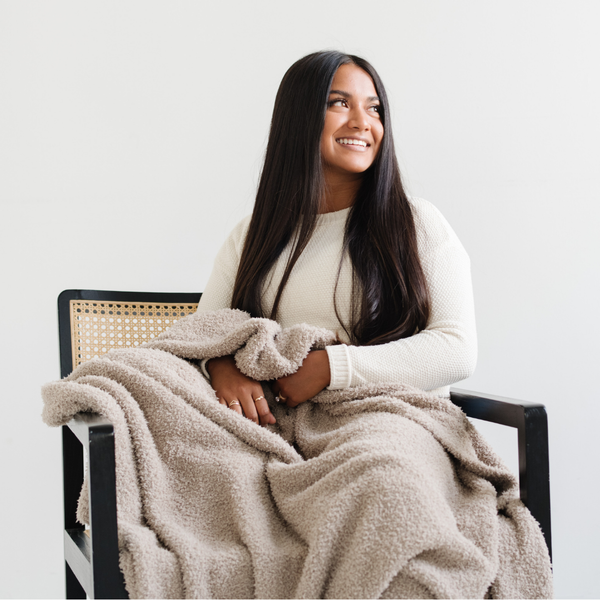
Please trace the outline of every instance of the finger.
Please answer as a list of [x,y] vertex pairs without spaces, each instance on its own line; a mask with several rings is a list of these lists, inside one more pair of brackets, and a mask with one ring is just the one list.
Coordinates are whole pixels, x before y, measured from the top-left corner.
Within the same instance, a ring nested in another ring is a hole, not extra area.
[[257,412],[260,424],[263,425],[274,424],[276,421],[275,417],[272,414],[268,405],[267,401],[263,395],[259,395],[261,396],[254,397],[254,401],[256,412]]
[[250,394],[240,399],[242,406],[243,410],[243,414],[249,419],[255,423],[259,425],[259,419],[252,394]]
[[235,398],[228,399],[230,398],[225,398],[226,406],[227,404],[228,408],[236,412],[241,415],[242,413],[243,415],[242,408],[241,404],[239,400],[239,399]]
[[287,397],[282,390],[281,387],[277,381],[276,383],[272,385],[272,390],[275,396],[275,400],[279,403],[286,404],[286,403],[288,399]]
[[305,401],[305,400],[302,396],[298,396],[298,393],[294,391],[292,392],[288,392],[286,391],[284,396],[284,391],[280,391],[279,394],[280,402],[284,404],[290,408],[294,408]]

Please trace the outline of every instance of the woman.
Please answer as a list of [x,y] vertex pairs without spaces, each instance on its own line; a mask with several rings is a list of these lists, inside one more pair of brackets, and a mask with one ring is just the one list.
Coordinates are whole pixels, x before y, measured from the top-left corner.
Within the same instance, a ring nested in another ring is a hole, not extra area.
[[[199,312],[229,307],[276,320],[286,327],[303,322],[335,331],[342,344],[309,353],[298,372],[275,381],[272,387],[279,399],[293,408],[326,388],[337,389],[369,383],[402,383],[447,396],[449,385],[472,374],[476,359],[476,340],[469,259],[457,238],[440,213],[428,202],[408,198],[403,188],[394,149],[387,96],[378,74],[366,60],[353,56],[331,51],[311,54],[294,63],[283,78],[276,99],[266,156],[253,213],[235,228],[220,251],[199,306]],[[263,426],[275,423],[260,384],[241,373],[230,356],[210,360],[204,367],[220,402]]]
[[[121,561],[131,597],[400,598],[550,597],[551,571],[541,531],[518,499],[516,481],[482,442],[462,412],[451,402],[392,383],[408,384],[446,396],[449,384],[470,374],[475,360],[475,334],[468,258],[449,226],[430,204],[405,197],[395,159],[385,91],[374,69],[362,59],[333,52],[310,54],[290,68],[277,96],[267,154],[252,218],[240,222],[222,248],[200,304],[200,312],[232,307],[279,321],[284,327],[304,322],[337,332],[340,344],[309,352],[336,339],[327,331],[304,326],[280,336],[278,327],[230,310],[184,318],[141,349],[121,351],[83,365],[76,373],[46,390],[46,421],[62,425],[84,406],[107,415],[115,425]],[[274,380],[272,387],[286,407],[266,402],[261,384],[240,372],[231,356],[218,356],[233,351],[246,372]],[[205,365],[221,406],[198,371],[180,357],[195,361],[211,357]],[[263,429],[228,410],[235,411],[270,429]],[[289,374],[306,352],[306,357],[297,372]]]

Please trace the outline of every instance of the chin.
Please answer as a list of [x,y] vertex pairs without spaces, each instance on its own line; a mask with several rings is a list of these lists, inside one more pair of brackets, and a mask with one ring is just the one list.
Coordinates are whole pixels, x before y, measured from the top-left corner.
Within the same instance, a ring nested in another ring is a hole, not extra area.
[[343,170],[347,171],[348,173],[357,174],[363,173],[369,169],[372,164],[373,163],[368,163],[370,164],[354,165],[345,167]]
[[337,163],[336,167],[341,170],[345,170],[351,172],[362,172],[369,168],[372,165],[373,161],[367,160],[351,160],[353,161],[342,160]]

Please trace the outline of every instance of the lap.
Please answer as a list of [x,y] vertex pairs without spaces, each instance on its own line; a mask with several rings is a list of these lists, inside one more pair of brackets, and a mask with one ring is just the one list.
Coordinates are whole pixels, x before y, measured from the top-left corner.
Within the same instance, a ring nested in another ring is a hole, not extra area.
[[[370,589],[375,596],[381,595],[389,584],[394,595],[401,589],[419,590],[418,598],[428,595],[421,579],[400,573],[409,560],[438,547],[445,553],[452,548],[461,569],[487,570],[472,542],[458,533],[457,523],[468,511],[468,505],[451,457],[429,431],[409,418],[388,412],[367,412],[344,417],[330,416],[325,412],[306,408],[296,424],[295,441],[306,461],[291,465],[269,465],[268,474],[273,496],[282,515],[309,547],[308,561],[315,569],[327,566],[334,575],[329,579],[328,591],[313,589],[310,593],[340,596],[352,589]],[[410,579],[415,586],[406,585]]]

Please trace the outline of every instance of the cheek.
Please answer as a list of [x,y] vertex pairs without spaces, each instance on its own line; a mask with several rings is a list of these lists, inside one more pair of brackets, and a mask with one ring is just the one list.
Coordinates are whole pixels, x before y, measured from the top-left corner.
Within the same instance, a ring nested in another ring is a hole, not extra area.
[[326,124],[322,134],[320,147],[322,153],[329,154],[334,151],[335,145],[335,133],[336,129],[333,127],[328,127],[326,122]]
[[326,147],[331,136],[329,130],[328,124],[326,120],[322,133],[321,138],[321,148],[325,148]]
[[335,132],[339,130],[343,123],[341,118],[339,114],[332,112],[327,112],[324,123],[322,135],[322,140],[327,140],[331,141],[335,136]]
[[321,154],[325,156],[329,154],[330,152],[331,145],[330,140],[330,136],[326,136],[325,132],[323,132],[320,145]]

